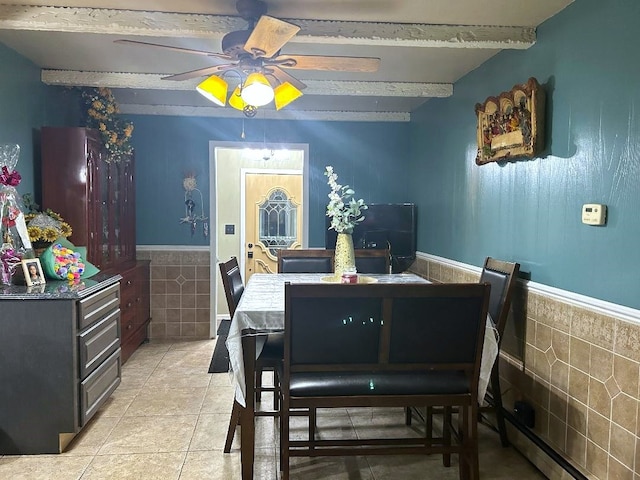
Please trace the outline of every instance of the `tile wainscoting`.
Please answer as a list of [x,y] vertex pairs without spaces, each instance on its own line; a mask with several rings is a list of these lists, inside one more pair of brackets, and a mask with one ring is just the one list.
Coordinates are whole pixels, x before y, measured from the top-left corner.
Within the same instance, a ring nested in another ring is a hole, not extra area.
[[138,246],[137,259],[150,259],[151,318],[149,337],[152,341],[162,339],[171,340],[210,339],[211,298],[211,283],[210,254],[208,247],[170,247]]
[[[640,424],[638,412],[640,401],[640,311],[523,280],[519,283],[503,343],[504,352],[500,358],[500,368],[505,408],[512,412],[515,400],[526,400],[535,408],[535,426],[532,430],[539,438],[589,479],[606,480],[640,480]],[[478,282],[480,268],[421,253],[409,270],[432,281],[445,282]],[[574,478],[508,422],[510,440],[551,479]]]

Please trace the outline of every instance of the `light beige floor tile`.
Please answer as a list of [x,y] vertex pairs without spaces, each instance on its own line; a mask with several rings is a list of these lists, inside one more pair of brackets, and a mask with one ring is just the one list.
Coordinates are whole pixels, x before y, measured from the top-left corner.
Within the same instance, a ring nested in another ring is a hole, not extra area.
[[234,388],[231,386],[218,386],[208,388],[202,407],[201,413],[217,413],[230,414],[233,407],[234,399]]
[[123,368],[121,382],[117,389],[140,390],[146,383],[154,370],[145,368],[143,369],[138,369],[133,367],[131,368]]
[[[213,450],[223,450],[229,422],[229,415],[219,414],[200,414],[191,443],[188,451]],[[232,451],[239,451],[240,445],[239,430],[238,428],[232,446]]]
[[211,354],[206,352],[185,350],[181,349],[175,349],[166,353],[158,365],[158,368],[167,371],[186,373],[192,373],[197,372],[204,373],[208,373],[211,358]]
[[[456,480],[460,477],[457,465],[457,458],[452,458],[451,467],[444,467],[442,464],[442,457],[438,455],[395,455],[393,456],[368,456],[367,461],[371,467],[375,480],[395,480],[399,479],[408,480]],[[484,478],[493,480],[495,477],[488,476]]]
[[197,415],[182,415],[176,416],[123,417],[112,431],[99,451],[99,455],[138,453],[152,453],[178,451],[186,451],[191,441],[197,421]]
[[224,372],[218,373],[209,374],[211,378],[209,385],[209,388],[220,386],[232,386],[232,380],[229,372]]
[[114,455],[100,455],[95,457],[82,477],[82,480],[178,480],[187,452],[165,452],[161,453]]
[[[211,450],[207,451],[189,451],[180,475],[180,480],[228,480],[241,478],[241,470],[240,457],[239,453],[224,454],[221,450]],[[261,477],[253,476],[256,480]]]
[[105,404],[101,407],[99,412],[102,417],[114,417],[118,418],[124,415],[128,408],[140,391],[139,389],[127,389],[118,387],[112,395],[106,400]]
[[49,455],[30,455],[28,456],[3,456],[0,460],[0,478],[9,480],[71,480],[79,479],[92,460],[93,456],[75,456]]
[[[290,480],[319,480],[323,479],[340,480],[375,480],[365,457],[316,457],[312,458],[302,457],[295,457],[290,459]],[[398,476],[394,478],[404,480],[403,476]]]
[[153,387],[165,387],[178,388],[183,387],[187,388],[192,387],[208,387],[210,380],[210,374],[206,373],[206,369],[199,373],[192,370],[190,371],[180,371],[168,370],[158,367],[149,377],[144,386]]
[[197,388],[174,388],[166,387],[162,388],[146,387],[139,392],[126,411],[125,416],[171,415],[190,414],[196,415],[200,412],[207,389],[203,387]]
[[215,348],[216,340],[214,339],[210,339],[206,340],[197,340],[173,343],[170,348],[170,351],[174,351],[178,350],[190,352],[198,352],[203,355],[207,355],[209,356],[208,360],[210,361],[211,357]]
[[91,420],[73,440],[62,455],[78,456],[89,455],[95,455],[118,423],[119,419],[116,417],[102,417],[101,412],[98,412],[95,417]]

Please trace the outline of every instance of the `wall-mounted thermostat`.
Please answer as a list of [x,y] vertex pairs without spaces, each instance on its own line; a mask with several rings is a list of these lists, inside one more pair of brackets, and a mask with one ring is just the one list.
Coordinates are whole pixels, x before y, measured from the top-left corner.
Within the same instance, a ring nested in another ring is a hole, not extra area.
[[590,225],[604,225],[606,222],[606,215],[607,209],[606,205],[600,204],[584,204],[582,208],[582,223]]

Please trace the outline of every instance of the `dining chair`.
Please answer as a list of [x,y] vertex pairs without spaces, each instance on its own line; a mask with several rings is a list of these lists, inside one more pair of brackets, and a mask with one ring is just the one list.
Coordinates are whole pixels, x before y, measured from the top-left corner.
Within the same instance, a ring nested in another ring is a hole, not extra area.
[[509,443],[506,429],[499,374],[499,356],[500,348],[511,305],[512,299],[520,269],[519,263],[509,262],[487,257],[480,277],[480,283],[488,283],[492,286],[489,307],[489,313],[496,329],[498,348],[498,355],[492,369],[489,386],[485,399],[488,405],[480,408],[481,414],[490,411],[494,412],[496,419],[497,427],[503,447],[507,447]]
[[[284,349],[283,343],[284,339],[282,332],[265,334],[266,339],[258,357],[255,361],[255,374],[254,387],[256,402],[261,402],[261,392],[273,392],[273,411],[266,414],[277,414],[279,407],[279,380],[277,374],[277,370],[283,359]],[[244,286],[236,256],[227,261],[219,263],[219,267],[230,315],[232,319],[244,290]],[[236,427],[239,423],[242,406],[235,399],[234,402],[225,443],[224,452],[229,454]],[[262,386],[262,374],[265,370],[273,372],[273,387]]]
[[278,252],[278,273],[333,273],[333,265],[334,249],[280,249]]
[[[347,286],[336,284],[289,284],[285,283],[285,354],[281,378],[280,465],[283,480],[289,479],[289,461],[291,456],[424,454],[448,452],[459,455],[460,478],[475,480],[479,479],[477,422],[479,377],[485,324],[489,300],[489,286],[482,284],[359,284]],[[316,438],[315,423],[310,421],[308,439],[290,439],[289,417],[296,408],[404,407],[425,405],[457,406],[459,412],[454,443],[438,438],[410,435],[406,438],[331,438],[324,431],[321,438]]]
[[[487,256],[484,263],[479,282],[491,285],[489,305],[489,314],[495,328],[498,348],[498,355],[492,367],[484,405],[478,408],[482,420],[486,421],[485,413],[493,411],[496,421],[496,427],[491,426],[497,430],[500,436],[502,446],[506,448],[509,444],[505,421],[499,375],[499,354],[501,342],[510,310],[512,298],[519,272],[520,264],[499,260]],[[426,419],[427,429],[431,429],[433,425],[433,415],[439,411],[434,407],[426,407]],[[450,408],[443,408],[443,429],[446,430],[453,412]],[[411,415],[418,411],[407,409],[407,424],[411,424]],[[450,466],[450,456],[444,453],[443,462],[445,466]],[[443,435],[448,436],[449,432],[444,431]]]
[[389,249],[355,249],[355,264],[357,273],[366,274],[388,274],[390,271],[390,253]]

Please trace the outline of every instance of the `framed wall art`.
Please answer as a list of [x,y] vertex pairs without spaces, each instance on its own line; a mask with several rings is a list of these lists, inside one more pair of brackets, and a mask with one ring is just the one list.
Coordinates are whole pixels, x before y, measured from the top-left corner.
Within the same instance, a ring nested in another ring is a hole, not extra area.
[[543,91],[536,79],[532,77],[524,84],[515,85],[510,91],[501,93],[498,97],[489,97],[481,104],[476,104],[475,109],[477,120],[477,136],[478,148],[476,160],[476,164],[481,165],[491,162],[521,158],[535,158],[544,148],[544,108],[545,96]]

